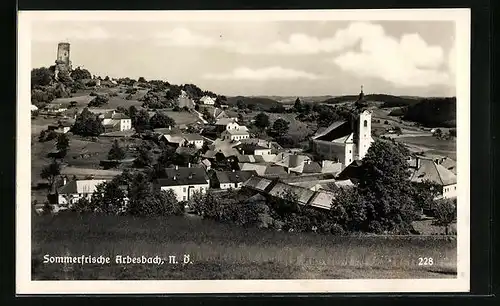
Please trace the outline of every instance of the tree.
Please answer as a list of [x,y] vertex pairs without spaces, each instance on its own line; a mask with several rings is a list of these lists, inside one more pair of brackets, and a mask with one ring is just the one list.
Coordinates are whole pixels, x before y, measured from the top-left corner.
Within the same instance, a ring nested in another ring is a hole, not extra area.
[[148,166],[152,164],[152,158],[150,150],[144,144],[138,147],[138,155],[134,161],[134,166],[140,168],[142,168]]
[[456,129],[452,128],[453,129],[449,129],[449,136],[451,137],[455,137],[457,136],[457,132]]
[[65,134],[59,134],[58,139],[57,137],[56,147],[61,153],[62,151],[63,156],[65,156],[69,147],[69,139],[67,135]]
[[196,190],[191,196],[188,205],[191,210],[196,214],[201,216],[203,214],[204,198],[204,194],[201,192]]
[[397,126],[393,128],[395,129],[394,130],[397,135],[401,135],[402,134],[402,130],[401,127]]
[[289,129],[289,122],[286,121],[286,120],[279,118],[273,124],[272,129],[275,134],[279,136],[282,136],[287,134]]
[[136,107],[132,105],[133,106],[130,106],[127,113],[126,114],[131,118],[132,126],[135,126],[135,121],[137,113],[138,112]]
[[414,188],[413,189],[414,194],[411,196],[414,200],[415,204],[415,208],[420,210],[422,212],[431,211],[435,201],[434,200],[440,193],[440,189],[438,185],[434,182],[429,180],[425,180],[425,181],[413,184]]
[[156,112],[151,118],[149,122],[149,124],[153,129],[158,128],[162,128],[175,126],[176,124],[175,120],[172,119],[172,118],[165,114],[160,112]]
[[45,67],[40,67],[42,68],[38,68],[32,69],[31,74],[31,86],[32,88],[36,86],[46,86],[50,84],[52,80],[53,76],[53,72],[49,70],[49,69]]
[[266,114],[262,112],[255,116],[255,120],[254,125],[260,129],[263,130],[265,129],[270,125],[269,118]]
[[414,199],[410,195],[414,194],[413,186],[409,178],[409,172],[407,160],[409,153],[408,149],[402,144],[394,142],[395,143],[380,140],[376,140],[370,147],[362,162],[360,181],[358,185],[359,191],[366,206],[367,215],[365,221],[357,227],[361,230],[378,233],[387,231],[401,233],[407,233],[412,231],[411,223],[417,218],[418,214]]
[[125,158],[126,154],[124,149],[119,145],[118,140],[115,140],[108,154],[108,159],[111,160],[121,160]]
[[146,83],[147,82],[145,78],[143,77],[139,77],[138,80],[139,83]]
[[111,180],[113,181],[103,183],[96,186],[96,190],[93,194],[91,201],[91,206],[95,208],[96,211],[101,212],[107,214],[119,214],[123,209],[125,205],[125,193],[120,187],[116,180]]
[[73,80],[78,81],[76,80],[91,79],[92,77],[92,76],[90,72],[88,70],[78,67],[72,71],[70,75]]
[[108,103],[109,102],[109,98],[107,95],[99,94],[97,95],[96,95],[94,99],[91,100],[88,104],[89,107],[99,107],[104,105]]
[[76,212],[81,213],[91,213],[95,212],[95,207],[93,207],[91,201],[84,197],[82,197],[75,203],[73,205],[71,209]]
[[303,108],[303,106],[301,100],[298,98],[297,98],[294,103],[294,107],[293,108],[295,112],[300,113],[302,112]]
[[245,109],[246,108],[246,104],[240,99],[238,99],[236,103],[237,108],[241,110]]
[[435,130],[434,135],[435,137],[440,138],[441,138],[443,133],[442,134],[442,130],[438,128],[438,129]]
[[290,189],[286,189],[277,196],[275,197],[271,196],[268,200],[270,205],[280,218],[284,218],[287,214],[295,213],[299,211],[299,199],[297,194]]
[[104,127],[100,118],[95,114],[89,111],[86,107],[77,117],[74,124],[71,129],[73,133],[78,135],[85,136],[97,136],[104,132]]
[[362,231],[367,219],[367,204],[359,190],[356,188],[338,188],[336,191],[336,195],[331,204],[331,208],[329,212],[330,217],[333,222],[342,228],[342,232],[345,231],[349,232],[356,231]]
[[51,163],[43,168],[40,175],[42,179],[46,179],[48,182],[48,190],[50,194],[52,190],[56,179],[59,174],[60,176],[60,164],[54,159]]
[[445,234],[448,235],[449,233],[449,225],[456,220],[456,215],[457,211],[456,206],[456,200],[454,201],[450,199],[440,199],[435,202],[433,211],[436,218],[436,223],[441,226],[445,227]]
[[142,133],[146,130],[150,130],[149,119],[149,115],[147,111],[143,109],[142,109],[136,113],[134,123],[133,121],[134,127],[137,133]]

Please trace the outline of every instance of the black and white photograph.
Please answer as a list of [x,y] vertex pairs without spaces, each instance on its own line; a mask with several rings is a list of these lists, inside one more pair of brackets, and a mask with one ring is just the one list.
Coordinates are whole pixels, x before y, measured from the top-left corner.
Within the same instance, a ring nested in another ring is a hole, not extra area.
[[20,293],[160,293],[359,292],[467,292],[469,285],[469,132],[470,11],[463,9],[422,10],[214,11],[94,11],[19,11],[18,49],[17,224],[17,288]]

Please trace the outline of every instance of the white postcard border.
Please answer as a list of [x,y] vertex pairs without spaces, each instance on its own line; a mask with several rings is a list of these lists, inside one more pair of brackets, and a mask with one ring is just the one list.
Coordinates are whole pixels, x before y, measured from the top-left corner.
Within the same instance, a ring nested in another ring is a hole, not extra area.
[[[469,140],[470,136],[470,9],[412,9],[410,10],[326,10],[304,11],[299,10],[241,11],[95,11],[23,11],[18,13],[18,75],[16,180],[16,294],[59,294],[126,293],[130,294],[149,293],[167,294],[173,293],[346,293],[399,292],[403,293],[418,292],[468,292],[470,288],[470,188],[469,182],[470,154]],[[30,23],[35,20],[68,20],[151,21],[155,20],[184,21],[213,21],[220,20],[237,22],[243,21],[280,20],[370,20],[374,21],[389,20],[447,20],[456,22],[456,42],[457,140],[457,183],[458,187],[457,194],[458,207],[457,218],[457,279],[373,279],[351,280],[198,280],[90,281],[31,281],[31,200],[30,196],[31,168],[31,149],[28,140],[31,136],[30,121],[30,103],[31,40]]]

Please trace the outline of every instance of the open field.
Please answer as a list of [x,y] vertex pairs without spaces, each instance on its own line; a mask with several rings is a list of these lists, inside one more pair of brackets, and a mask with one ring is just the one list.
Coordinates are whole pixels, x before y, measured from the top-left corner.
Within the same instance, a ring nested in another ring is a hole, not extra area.
[[174,119],[177,125],[181,125],[183,124],[185,125],[192,124],[198,121],[201,121],[199,117],[196,115],[192,113],[184,111],[178,111],[180,112],[172,111],[162,111],[162,113],[163,113]]
[[[69,212],[54,216],[33,216],[32,255],[33,279],[238,279],[283,278],[287,279],[366,278],[441,278],[456,277],[456,242],[454,238],[442,236],[415,236],[411,237],[387,236],[337,237],[298,233],[288,233],[252,228],[243,228],[196,218],[183,217],[153,218],[144,219],[125,216],[113,216],[79,215]],[[123,266],[113,262],[108,265],[65,266],[61,264],[42,264],[44,253],[52,256],[77,255],[109,256],[113,260],[116,255],[143,256],[159,256],[163,258],[174,255],[182,262],[183,255],[188,253],[192,264],[136,265]],[[426,267],[418,266],[418,257],[433,257],[434,265]]]
[[438,139],[433,136],[419,136],[413,137],[399,137],[394,139],[397,141],[402,142],[415,148],[419,148],[429,153],[448,156],[456,161],[456,139],[452,139],[448,140]]

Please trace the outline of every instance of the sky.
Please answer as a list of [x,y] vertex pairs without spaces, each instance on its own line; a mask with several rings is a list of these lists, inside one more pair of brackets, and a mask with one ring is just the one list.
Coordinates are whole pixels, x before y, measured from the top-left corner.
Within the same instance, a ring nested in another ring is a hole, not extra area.
[[74,68],[80,66],[99,76],[159,79],[175,84],[193,83],[203,89],[230,96],[241,95],[258,95],[305,96],[358,94],[362,84],[365,93],[381,93],[414,96],[455,96],[455,25],[453,21],[350,21],[320,20],[240,21],[72,21],[38,20],[31,24],[31,46],[32,68],[52,66],[56,58],[57,43],[64,41],[71,43],[70,58]]

